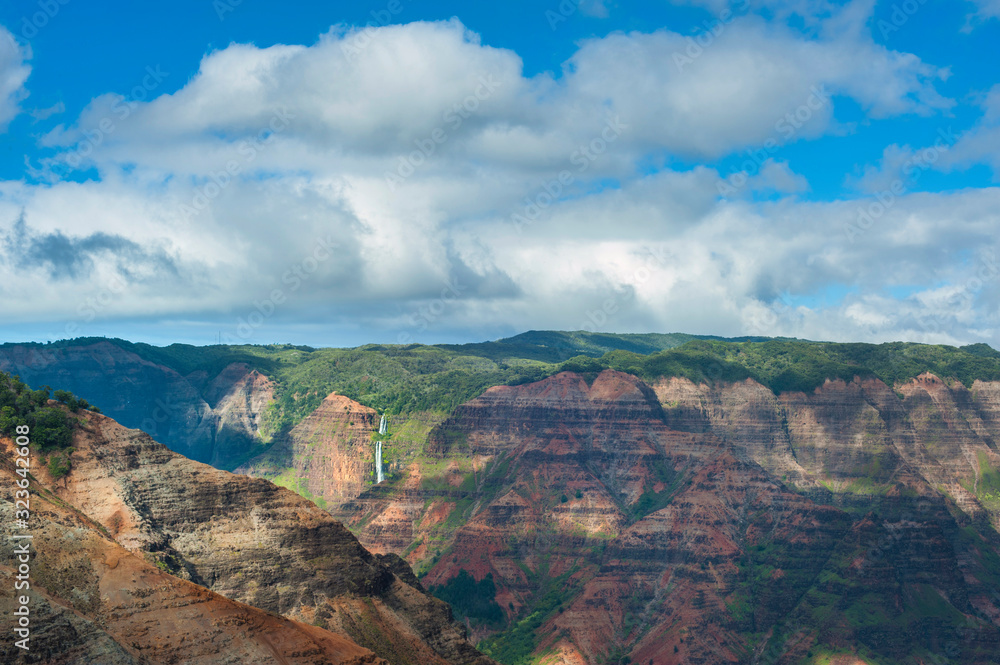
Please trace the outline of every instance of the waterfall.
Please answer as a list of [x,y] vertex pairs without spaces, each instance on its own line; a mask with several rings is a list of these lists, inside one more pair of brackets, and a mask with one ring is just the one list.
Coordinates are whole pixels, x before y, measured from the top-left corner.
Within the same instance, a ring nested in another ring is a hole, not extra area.
[[[384,478],[382,463],[382,441],[376,441],[375,459],[376,475],[376,484],[383,482]],[[379,435],[384,435],[387,431],[387,420],[385,415],[382,415],[380,421],[378,432]]]

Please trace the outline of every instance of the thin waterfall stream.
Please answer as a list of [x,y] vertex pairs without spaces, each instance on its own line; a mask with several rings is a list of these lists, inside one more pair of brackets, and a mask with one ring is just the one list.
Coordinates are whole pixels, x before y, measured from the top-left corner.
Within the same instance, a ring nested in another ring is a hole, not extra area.
[[[376,484],[383,482],[384,478],[382,463],[382,441],[377,441],[376,444],[375,456],[376,476]],[[382,415],[381,417],[378,434],[382,435],[386,434],[387,428],[387,423],[385,415]]]

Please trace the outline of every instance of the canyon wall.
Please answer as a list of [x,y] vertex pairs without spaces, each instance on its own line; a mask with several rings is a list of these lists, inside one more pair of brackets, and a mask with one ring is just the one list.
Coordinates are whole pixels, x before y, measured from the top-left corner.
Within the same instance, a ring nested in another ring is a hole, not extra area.
[[444,585],[464,569],[479,580],[492,575],[508,626],[469,625],[498,659],[513,659],[510,643],[530,634],[529,650],[556,663],[600,663],[628,656],[635,663],[796,663],[810,654],[848,652],[866,662],[926,662],[947,647],[960,663],[990,663],[1000,643],[1000,540],[997,533],[997,384],[949,385],[928,374],[894,390],[875,380],[828,381],[814,392],[776,395],[753,381],[712,386],[671,378],[648,385],[631,375],[605,370],[589,383],[582,376],[566,372],[531,385],[495,387],[463,406],[430,434],[424,459],[414,462],[400,480],[370,490],[334,510],[372,551],[399,552],[424,573],[424,586]]
[[33,387],[49,385],[56,389],[67,390],[101,407],[103,412],[126,426],[142,430],[186,457],[222,468],[230,468],[246,460],[247,453],[260,445],[258,432],[264,412],[274,398],[272,381],[241,363],[230,363],[211,374],[203,369],[183,376],[173,369],[146,359],[110,341],[99,341],[76,346],[7,345],[0,349],[0,371],[17,376]]
[[323,507],[340,504],[359,496],[366,485],[371,484],[374,474],[374,447],[372,435],[377,430],[378,416],[375,411],[343,396],[333,393],[325,398],[319,407],[286,434],[282,434],[267,451],[234,470],[237,473],[272,479],[315,501]]
[[[494,605],[504,620],[462,617],[474,640],[499,660],[598,665],[607,662],[702,663],[792,663],[823,657],[831,662],[990,663],[1000,648],[1000,455],[1000,383],[977,381],[968,386],[926,374],[891,387],[875,379],[829,380],[813,391],[776,394],[756,381],[697,383],[680,377],[647,381],[611,370],[584,375],[565,372],[531,384],[493,387],[449,414],[402,414],[391,418],[386,450],[393,467],[384,484],[372,485],[376,412],[336,393],[254,458],[240,460],[239,472],[271,479],[322,505],[336,518],[264,482],[179,463],[168,450],[134,434],[103,432],[95,439],[119,442],[107,450],[84,443],[73,456],[74,472],[57,489],[70,504],[83,503],[118,542],[173,573],[233,599],[323,627],[395,663],[480,658],[455,629],[445,630],[442,644],[433,638],[446,623],[422,590],[451,584],[462,571],[495,584]],[[105,397],[124,409],[152,386],[171,395],[179,415],[159,428],[156,399],[148,416],[173,447],[195,451],[218,467],[261,448],[257,428],[275,390],[269,379],[239,363],[184,376],[109,344],[67,349],[41,373],[19,372],[28,382],[72,376],[93,388],[105,373],[114,387]],[[0,366],[15,372],[49,362],[6,348]],[[336,526],[343,521],[374,556],[365,558]],[[192,491],[179,488],[190,475],[207,483]],[[302,543],[279,557],[272,552],[287,543]],[[384,635],[410,635],[413,641],[385,640]]]
[[[93,569],[94,584],[109,589],[86,597],[101,610],[91,616],[107,632],[108,611],[127,623],[108,632],[117,644],[155,619],[164,622],[157,648],[198,649],[173,628],[187,630],[198,642],[209,639],[209,626],[231,641],[250,629],[258,642],[268,643],[270,631],[278,631],[273,640],[295,653],[313,653],[314,659],[279,662],[339,662],[440,663],[489,665],[490,661],[476,651],[453,621],[448,606],[424,593],[407,566],[394,555],[373,556],[339,523],[306,499],[266,481],[232,474],[183,458],[139,431],[128,429],[101,415],[80,412],[83,423],[74,436],[73,468],[67,476],[53,481],[41,467],[37,471],[49,503],[64,508],[93,531],[94,546],[82,547],[70,535],[46,544],[50,557],[74,558],[73,565]],[[60,589],[62,598],[76,598],[78,581],[66,567],[51,570],[51,587]],[[130,614],[131,597],[143,597],[149,584],[159,595],[138,605],[160,614]],[[235,649],[227,662],[259,662]],[[345,655],[323,660],[328,643]],[[200,632],[188,625],[176,626],[182,617],[204,625]],[[223,642],[215,641],[211,653],[226,653]],[[217,611],[203,604],[210,601],[221,604]],[[136,653],[126,640],[125,652]],[[176,607],[177,618],[165,609]],[[149,634],[140,645],[157,637]],[[237,628],[222,629],[231,621]]]

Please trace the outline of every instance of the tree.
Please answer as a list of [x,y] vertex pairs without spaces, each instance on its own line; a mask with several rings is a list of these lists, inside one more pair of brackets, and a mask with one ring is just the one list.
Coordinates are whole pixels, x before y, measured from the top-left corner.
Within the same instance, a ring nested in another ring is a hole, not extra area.
[[9,405],[0,407],[0,433],[7,436],[13,436],[16,432],[16,426],[26,424],[18,415],[14,407]]
[[35,411],[30,417],[31,423],[32,440],[43,450],[48,450],[56,448],[64,448],[70,445],[72,438],[72,433],[66,413],[59,408],[47,407]]

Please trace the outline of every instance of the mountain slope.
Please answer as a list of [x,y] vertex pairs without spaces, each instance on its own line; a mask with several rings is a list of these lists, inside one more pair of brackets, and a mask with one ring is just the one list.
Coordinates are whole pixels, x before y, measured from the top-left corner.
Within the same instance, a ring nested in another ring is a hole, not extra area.
[[650,386],[628,374],[605,370],[589,383],[579,374],[563,373],[534,384],[493,388],[462,407],[431,433],[425,454],[403,477],[367,491],[338,511],[369,549],[402,552],[424,573],[423,583],[444,593],[463,570],[496,584],[495,601],[509,619],[506,627],[467,617],[487,651],[504,663],[534,662],[548,652],[555,662],[614,662],[628,655],[633,662],[684,663],[789,662],[845,650],[870,663],[921,663],[950,646],[962,663],[991,663],[1000,641],[1000,539],[991,523],[997,521],[982,479],[996,461],[996,384],[949,385],[927,374],[893,391],[876,379],[828,382],[812,394],[775,392],[753,381],[709,384],[674,378]]
[[68,476],[52,483],[51,492],[100,524],[123,546],[152,560],[165,569],[228,598],[336,632],[394,663],[486,663],[452,623],[447,606],[401,580],[393,571],[409,572],[391,557],[384,561],[368,553],[341,524],[310,502],[267,481],[230,474],[179,456],[143,433],[123,427],[106,417],[88,413],[74,440],[73,467]]
[[[115,542],[99,525],[37,484],[32,482],[30,529],[22,533],[31,534],[30,590],[17,592],[28,595],[32,630],[26,662],[51,664],[90,662],[112,665],[137,665],[141,663],[243,664],[277,662],[310,665],[386,663],[344,636],[301,623],[229,599],[171,575]],[[13,525],[15,480],[11,440],[3,439],[0,469],[0,520]],[[0,545],[0,583],[13,591],[16,571],[6,562],[16,562],[15,549],[25,542],[5,538]],[[10,638],[0,643],[0,662],[21,662],[22,652]],[[11,606],[0,619],[0,630],[10,637],[17,623]]]
[[273,383],[245,362],[234,361],[214,368],[200,368],[183,375],[178,370],[138,354],[147,350],[142,346],[125,344],[117,340],[82,340],[81,344],[39,345],[5,345],[0,348],[0,371],[13,375],[34,386],[49,385],[72,392],[99,406],[104,412],[130,426],[142,429],[175,450],[193,459],[223,467],[246,459],[248,452],[261,443],[258,431],[264,411],[274,398]]

